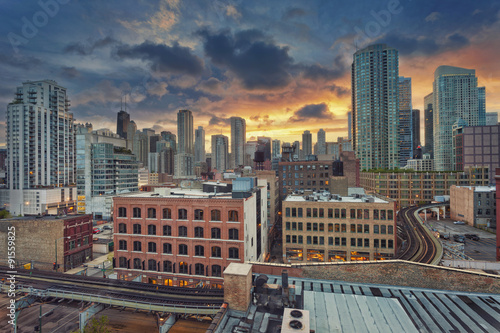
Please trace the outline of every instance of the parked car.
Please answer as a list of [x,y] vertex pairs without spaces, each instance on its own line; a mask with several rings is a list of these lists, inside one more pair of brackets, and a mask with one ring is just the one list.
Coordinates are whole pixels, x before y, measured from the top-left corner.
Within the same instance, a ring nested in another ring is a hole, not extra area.
[[462,221],[455,221],[454,224],[457,225],[465,225],[466,223]]
[[110,225],[106,225],[101,228],[104,230],[112,230],[112,227]]
[[445,234],[440,234],[440,238],[447,240],[449,240],[449,235]]
[[480,237],[478,235],[474,234],[465,234],[464,236],[469,239],[476,241],[479,241],[480,239]]
[[99,228],[93,228],[93,233],[96,234],[97,233],[98,234],[102,232],[103,231]]
[[453,235],[454,241],[462,243],[465,243],[465,237],[462,235]]

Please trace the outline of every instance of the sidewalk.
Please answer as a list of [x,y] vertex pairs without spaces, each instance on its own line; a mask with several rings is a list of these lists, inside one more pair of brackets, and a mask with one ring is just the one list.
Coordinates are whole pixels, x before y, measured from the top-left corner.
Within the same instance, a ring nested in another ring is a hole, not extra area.
[[[105,254],[105,255],[100,256],[90,262],[84,263],[89,267],[99,266],[101,269],[102,267],[103,262],[107,261],[108,255],[109,254]],[[77,267],[72,269],[65,272],[65,274],[76,274],[86,269],[82,266]],[[110,266],[105,264],[107,269],[107,267],[109,267]]]

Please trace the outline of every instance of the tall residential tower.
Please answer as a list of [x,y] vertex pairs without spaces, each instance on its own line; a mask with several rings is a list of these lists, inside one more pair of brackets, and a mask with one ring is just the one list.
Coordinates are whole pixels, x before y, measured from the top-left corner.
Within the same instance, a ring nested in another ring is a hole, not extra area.
[[239,166],[245,165],[245,154],[246,132],[246,123],[245,119],[238,117],[230,117],[231,127],[231,166],[235,168]]

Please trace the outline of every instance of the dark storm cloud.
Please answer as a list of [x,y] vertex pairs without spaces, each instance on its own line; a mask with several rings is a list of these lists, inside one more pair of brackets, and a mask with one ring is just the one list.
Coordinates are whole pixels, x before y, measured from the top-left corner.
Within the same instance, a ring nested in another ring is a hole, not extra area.
[[62,67],[60,72],[63,77],[66,78],[71,79],[80,76],[80,72],[74,67]]
[[213,77],[212,77],[207,80],[201,83],[200,84],[201,88],[202,88],[207,91],[212,92],[216,92],[222,86],[222,82],[219,80]]
[[394,34],[386,35],[381,41],[392,47],[398,49],[400,55],[406,55],[415,54],[428,56],[451,50],[457,50],[470,44],[470,41],[465,37],[459,33],[455,33],[443,39],[435,39],[427,37],[423,38],[412,37]]
[[344,75],[345,69],[341,67],[333,68],[328,68],[323,66],[319,64],[314,64],[307,66],[302,66],[303,72],[303,77],[307,79],[314,80],[314,81],[319,80],[328,81],[340,78]]
[[210,126],[215,125],[227,125],[229,126],[231,122],[230,119],[231,118],[224,118],[216,116],[212,116],[209,122],[209,124]]
[[263,39],[265,35],[258,30],[254,29],[249,31],[243,31],[233,36],[230,32],[226,30],[214,34],[207,30],[202,30],[197,33],[203,38],[205,55],[211,59],[214,64],[224,66],[230,69],[242,82],[244,87],[249,90],[260,89],[276,89],[285,87],[291,82],[291,76],[289,72],[293,64],[293,59],[289,56],[287,47],[280,47],[276,45],[271,41]]
[[104,38],[93,41],[89,41],[86,43],[79,42],[70,44],[65,47],[64,52],[67,53],[72,53],[80,55],[87,55],[92,54],[95,49],[102,48],[109,45],[118,44],[119,42],[113,38],[108,36]]
[[40,65],[43,64],[43,61],[35,57],[31,56],[24,56],[19,54],[11,55],[4,54],[0,54],[0,64],[6,64],[11,66],[25,69],[35,67]]
[[295,112],[293,116],[289,120],[290,122],[309,121],[312,119],[333,119],[334,115],[329,111],[328,106],[324,103],[319,104],[312,104],[306,105],[301,108]]
[[148,41],[146,41],[141,44],[132,46],[127,45],[119,46],[115,51],[116,56],[121,59],[129,58],[132,59],[140,59],[149,62],[152,70],[157,72],[179,74],[185,74],[195,76],[201,74],[204,68],[204,64],[202,60],[191,52],[189,48],[180,46],[177,42],[170,46],[163,44],[158,44]]
[[283,15],[283,19],[285,20],[290,19],[297,17],[305,16],[306,15],[306,11],[304,9],[298,8],[288,8]]

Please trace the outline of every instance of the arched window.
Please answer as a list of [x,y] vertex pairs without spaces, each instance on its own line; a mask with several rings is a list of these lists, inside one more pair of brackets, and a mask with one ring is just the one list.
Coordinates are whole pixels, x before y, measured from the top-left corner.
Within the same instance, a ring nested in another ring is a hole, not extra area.
[[212,276],[217,277],[221,277],[222,269],[221,271],[221,266],[219,265],[212,265]]
[[196,245],[195,248],[195,256],[204,256],[204,247],[201,245]]
[[166,272],[172,272],[172,262],[170,261],[166,260],[164,261],[163,262],[163,271]]
[[213,246],[211,249],[211,257],[216,258],[221,258],[221,248],[217,246]]
[[171,226],[167,225],[164,225],[163,228],[163,236],[171,236],[172,234],[172,230]]
[[199,238],[203,238],[204,236],[203,237],[204,232],[203,227],[195,227],[194,230],[194,237]]
[[183,220],[187,220],[187,210],[185,209],[178,209],[178,219]]
[[119,257],[119,267],[122,268],[127,268],[127,258],[125,257]]
[[232,248],[229,248],[229,252],[228,254],[229,258],[234,259],[239,259],[239,249],[234,247],[230,247]]
[[118,217],[127,217],[127,211],[126,207],[119,207],[118,210]]
[[139,224],[134,224],[133,227],[133,234],[141,234],[141,225]]
[[235,221],[235,222],[239,221],[238,218],[238,211],[232,210],[231,209],[228,213],[228,221]]
[[179,253],[177,254],[182,255],[188,255],[188,246],[185,244],[179,244]]
[[238,240],[239,238],[239,233],[238,229],[232,228],[230,230],[229,228],[228,234],[228,238],[231,240]]
[[119,250],[127,250],[127,241],[125,240],[119,240]]
[[204,211],[201,209],[196,209],[194,212],[194,220],[204,220]]
[[215,210],[211,210],[211,221],[221,221],[221,211],[219,210],[213,209]]
[[156,235],[156,225],[151,224],[149,225],[148,226],[148,235]]
[[163,217],[161,218],[166,219],[172,219],[171,209],[169,208],[163,208]]
[[142,269],[142,266],[141,259],[138,258],[134,258],[133,262],[134,264],[134,269]]
[[133,210],[133,218],[140,218],[142,217],[141,212],[141,208],[138,207],[134,207]]
[[156,218],[156,209],[154,208],[148,208],[148,218]]
[[205,269],[204,265],[200,263],[196,263],[195,266],[195,275],[205,275],[204,272],[205,274]]
[[179,226],[178,229],[178,237],[187,237],[187,227],[185,226]]
[[119,225],[118,232],[121,233],[127,233],[127,225],[124,223],[120,223]]
[[167,254],[171,254],[172,252],[172,245],[169,243],[164,243],[163,246],[163,253]]
[[211,231],[211,238],[214,239],[220,239],[221,237],[221,229],[219,228],[212,228]]
[[148,270],[156,271],[157,269],[157,264],[156,260],[152,259],[149,259],[148,262]]
[[154,242],[148,242],[148,252],[156,253],[156,243]]
[[179,265],[179,273],[184,274],[188,274],[188,264],[185,262],[180,262]]
[[133,244],[133,251],[138,251],[138,252],[142,251],[142,243],[139,241],[134,241]]

